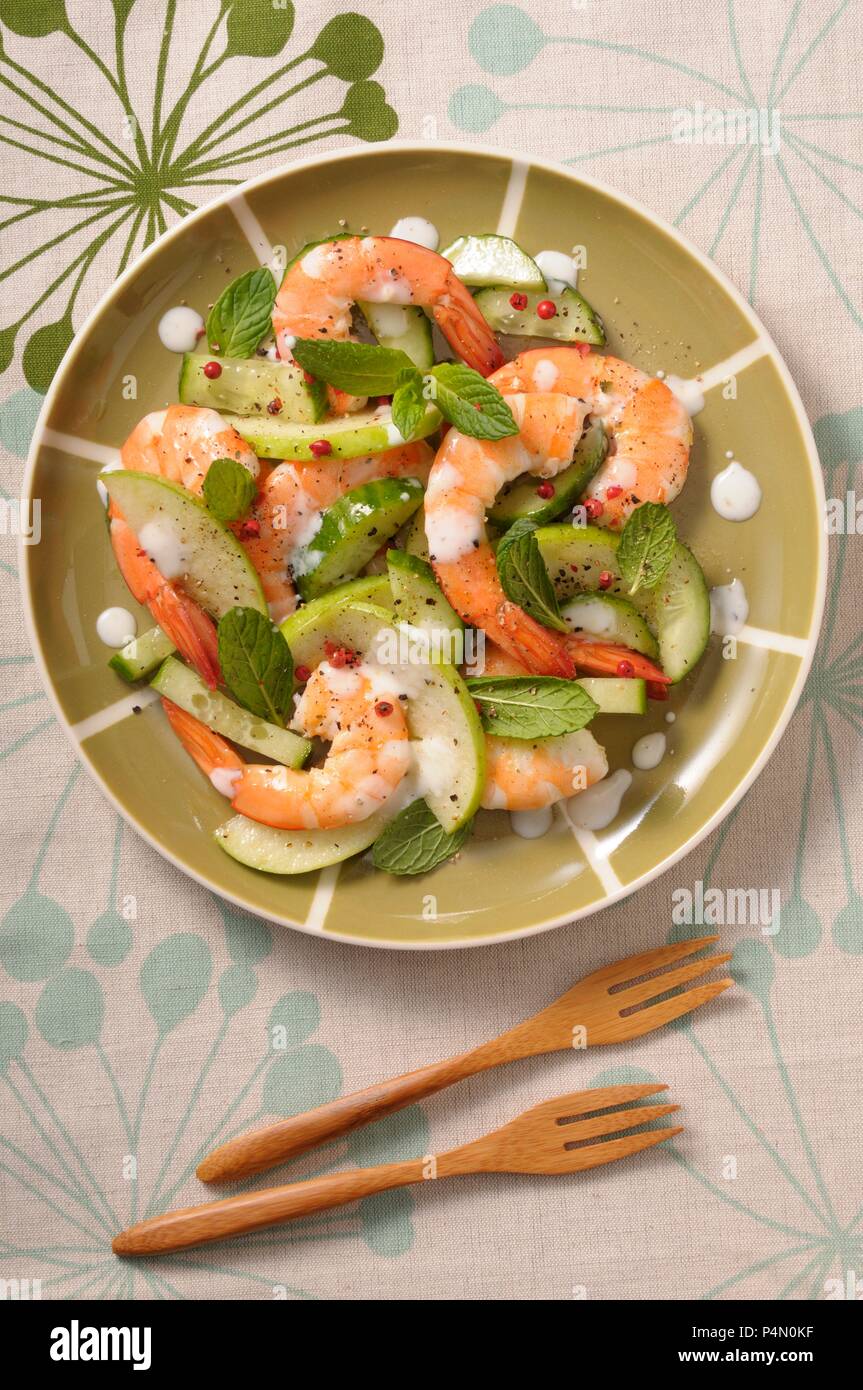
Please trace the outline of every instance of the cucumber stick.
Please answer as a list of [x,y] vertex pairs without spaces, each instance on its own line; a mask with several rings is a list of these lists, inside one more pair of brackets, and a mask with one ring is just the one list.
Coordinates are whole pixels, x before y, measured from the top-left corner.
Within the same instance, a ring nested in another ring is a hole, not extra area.
[[[268,415],[268,407],[277,402],[280,408],[274,413],[274,418],[301,423],[315,423],[323,417],[327,408],[327,392],[323,383],[307,381],[305,373],[295,364],[274,362],[264,358],[242,359],[192,353],[184,355],[179,378],[179,398],[182,403],[236,413],[243,416]],[[220,372],[215,378],[204,374],[205,365],[213,362],[219,364]]]
[[348,492],[324,512],[321,527],[307,548],[298,555],[294,568],[294,578],[301,596],[307,601],[355,576],[372,557],[405,523],[421,503],[425,491],[418,480],[410,478],[394,479],[390,478],[365,484]]
[[588,426],[575,449],[572,463],[549,481],[554,490],[552,498],[543,498],[537,492],[542,480],[525,474],[502,490],[488,514],[490,520],[500,527],[508,527],[521,518],[528,517],[542,527],[574,506],[593,477],[599,470],[607,454],[608,440],[602,424],[597,419]]
[[421,371],[428,371],[434,364],[434,353],[431,323],[422,308],[413,305],[377,304],[361,300],[359,305],[370,329],[381,346],[404,351]]
[[302,767],[312,749],[310,743],[294,733],[255,716],[218,691],[211,691],[192,669],[170,655],[163,663],[151,683],[153,688],[211,729],[241,746],[262,755],[270,761],[294,768]]
[[131,641],[113,655],[108,662],[109,666],[129,682],[134,682],[151,674],[174,650],[174,644],[157,625]]
[[597,715],[612,714],[644,715],[647,710],[646,682],[642,678],[584,677],[577,681],[598,705]]
[[[547,292],[525,291],[522,296],[528,302],[522,307],[513,307],[513,285],[496,285],[480,290],[474,299],[489,324],[495,331],[511,335],[537,336],[564,342],[583,342],[597,346],[604,345],[606,338],[602,320],[585,299],[575,290],[567,288],[554,297]],[[543,317],[536,311],[539,304],[554,305],[555,313],[550,317]]]

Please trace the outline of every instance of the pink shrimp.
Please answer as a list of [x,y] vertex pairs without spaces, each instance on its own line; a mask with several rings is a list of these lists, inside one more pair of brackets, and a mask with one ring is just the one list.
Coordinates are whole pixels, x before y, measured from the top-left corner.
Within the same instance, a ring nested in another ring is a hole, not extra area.
[[192,406],[172,405],[166,411],[150,413],[139,422],[122,446],[121,461],[124,469],[159,474],[195,493],[201,492],[206,473],[214,459],[226,457],[236,460],[257,479],[260,471],[259,461],[249,445],[215,410]]
[[415,243],[391,237],[354,236],[316,244],[288,268],[274,303],[273,324],[281,357],[289,358],[296,337],[349,339],[351,329],[351,310],[358,301],[401,305],[416,304],[430,309],[441,332],[466,363],[486,376],[505,361],[493,333],[474,300],[445,257]]

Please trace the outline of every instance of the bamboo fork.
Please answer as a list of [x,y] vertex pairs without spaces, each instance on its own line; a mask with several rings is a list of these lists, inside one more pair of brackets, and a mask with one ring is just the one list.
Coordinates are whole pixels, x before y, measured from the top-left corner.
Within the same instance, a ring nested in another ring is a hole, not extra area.
[[[652,1083],[606,1087],[565,1095],[527,1110],[499,1130],[440,1155],[362,1169],[354,1169],[164,1214],[140,1223],[119,1234],[112,1243],[114,1253],[130,1257],[163,1253],[234,1236],[357,1200],[368,1195],[437,1178],[488,1172],[560,1174],[584,1171],[642,1151],[681,1132],[682,1126],[624,1133],[679,1109],[675,1104],[634,1105],[631,1109],[611,1109],[667,1089],[664,1085]],[[596,1143],[597,1137],[615,1134],[621,1136]]]
[[[730,977],[700,985],[664,999],[655,998],[696,979],[731,958],[731,953],[717,954],[683,965],[647,980],[642,979],[704,948],[718,939],[715,934],[666,946],[627,958],[592,972],[546,1008],[501,1035],[469,1051],[375,1085],[322,1106],[230,1140],[203,1159],[196,1172],[204,1182],[220,1182],[254,1174],[377,1119],[485,1069],[525,1057],[560,1050],[627,1041],[654,1030],[708,1002],[732,984]],[[646,1004],[636,1012],[627,1011]]]

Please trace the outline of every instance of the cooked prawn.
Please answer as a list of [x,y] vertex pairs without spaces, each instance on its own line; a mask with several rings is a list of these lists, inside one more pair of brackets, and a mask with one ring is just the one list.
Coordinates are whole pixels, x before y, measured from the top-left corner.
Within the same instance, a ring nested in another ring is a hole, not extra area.
[[432,450],[423,440],[376,455],[343,460],[285,462],[274,468],[264,482],[251,513],[252,526],[245,527],[244,545],[261,580],[273,620],[280,623],[295,607],[296,596],[290,576],[291,559],[295,551],[310,539],[320,522],[321,511],[347,492],[369,481],[385,478],[414,477],[425,484],[434,456]]
[[209,687],[214,689],[220,680],[217,633],[211,618],[176,583],[165,578],[147,553],[139,544],[133,532],[112,503],[110,526],[111,543],[123,578],[136,601],[148,607],[157,624],[198,672]]
[[255,479],[260,475],[259,460],[244,439],[213,409],[172,404],[167,410],[148,414],[135,427],[121,448],[121,461],[124,469],[159,474],[195,493],[201,492],[204,477],[215,458],[232,458],[248,470]]
[[588,730],[584,730],[536,741],[500,738],[489,734],[486,738],[486,779],[481,804],[486,809],[515,811],[540,809],[572,796],[605,777],[608,767],[605,751]]
[[174,730],[201,770],[231,799],[234,810],[254,820],[282,829],[315,829],[336,828],[364,820],[382,807],[393,795],[412,764],[405,713],[395,692],[390,699],[364,666],[338,668],[325,661],[314,670],[297,705],[293,726],[309,736],[329,740],[330,749],[323,766],[296,771],[280,765],[246,764],[223,738],[166,699],[162,702]]
[[606,460],[586,489],[586,496],[602,504],[596,521],[612,529],[620,529],[633,510],[642,502],[667,503],[677,496],[686,481],[693,430],[688,412],[666,384],[616,357],[583,352],[574,346],[527,350],[494,374],[493,383],[503,392],[559,392],[582,399],[587,414],[602,421],[611,442]]
[[430,309],[441,332],[466,363],[486,376],[502,364],[504,359],[493,332],[474,300],[445,257],[415,243],[391,237],[351,236],[315,245],[288,268],[274,303],[273,325],[281,357],[289,357],[296,337],[348,339],[351,332],[352,306],[359,301],[400,305],[416,304]]
[[525,472],[547,479],[568,465],[582,430],[587,405],[573,395],[533,392],[505,396],[519,426],[519,435],[493,441],[476,439],[450,429],[436,457],[425,496],[426,531],[431,562],[445,596],[465,621],[479,628],[531,671],[570,678],[577,668],[601,674],[617,674],[621,660],[629,662],[631,673],[659,682],[667,679],[655,665],[627,648],[555,632],[541,625],[506,597],[499,578],[494,554],[485,534],[485,515],[503,485]]

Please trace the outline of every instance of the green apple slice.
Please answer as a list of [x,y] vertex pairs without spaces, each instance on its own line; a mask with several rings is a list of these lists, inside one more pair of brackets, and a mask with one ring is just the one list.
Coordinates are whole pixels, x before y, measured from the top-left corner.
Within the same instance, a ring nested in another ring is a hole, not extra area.
[[561,616],[576,635],[604,642],[623,645],[656,661],[659,656],[659,646],[643,617],[629,600],[606,592],[576,594],[561,610]]
[[237,744],[260,754],[268,760],[293,768],[302,767],[312,750],[308,740],[252,714],[218,691],[210,690],[192,669],[170,655],[163,663],[151,683],[154,689],[213,730]]
[[420,370],[426,371],[434,365],[434,352],[431,322],[420,306],[376,303],[360,301],[359,306],[371,331],[381,346],[404,351]]
[[142,546],[152,557],[165,578],[177,581],[200,606],[218,618],[235,606],[252,607],[263,613],[268,611],[260,581],[245,551],[233,534],[209,512],[200,498],[160,476],[141,472],[115,470],[101,473],[101,481]]
[[391,549],[386,554],[394,615],[396,619],[422,631],[450,633],[463,633],[464,625],[438,586],[430,563],[403,550]]
[[417,754],[426,784],[419,792],[447,831],[453,831],[471,818],[479,807],[485,776],[485,740],[478,712],[465,684],[453,666],[430,659],[423,642],[412,641],[409,628],[399,628],[388,609],[359,601],[346,606],[336,590],[320,598],[313,621],[282,630],[290,646],[295,665],[313,669],[324,659],[331,644],[359,654],[371,664],[380,664],[404,680],[408,724],[412,741],[425,744]]
[[510,285],[513,289],[546,291],[546,282],[538,265],[514,240],[495,234],[460,236],[440,254],[451,261],[458,277],[468,286],[483,286]]
[[286,831],[264,825],[237,814],[216,829],[214,836],[216,843],[235,860],[259,871],[283,875],[294,875],[321,869],[340,862],[367,849],[375,841],[396,812],[386,807],[363,821],[333,830],[308,830]]
[[312,444],[329,443],[331,457],[349,458],[381,453],[404,443],[426,438],[438,428],[442,417],[436,407],[429,403],[424,414],[409,440],[405,440],[394,424],[390,405],[375,406],[315,424],[299,424],[272,416],[253,417],[222,413],[224,420],[242,436],[259,457],[301,460],[319,458],[321,454],[312,449]]
[[[308,382],[306,374],[296,364],[270,361],[266,358],[241,359],[196,353],[184,354],[179,380],[179,398],[182,403],[215,409],[220,412],[234,412],[244,416],[267,415],[269,406],[274,402],[279,403],[278,418],[301,423],[314,423],[321,419],[327,409],[327,392],[323,382]],[[204,372],[206,364],[218,363],[221,372],[214,378]]]

